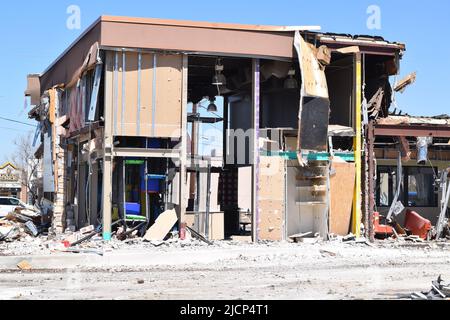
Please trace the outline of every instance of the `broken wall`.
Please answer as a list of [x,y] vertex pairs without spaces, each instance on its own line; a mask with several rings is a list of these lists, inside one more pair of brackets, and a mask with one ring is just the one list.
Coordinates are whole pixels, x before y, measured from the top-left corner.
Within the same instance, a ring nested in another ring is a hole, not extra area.
[[136,52],[108,52],[107,59],[112,62],[113,70],[106,70],[112,74],[113,83],[111,92],[106,93],[112,95],[113,107],[113,135],[118,136],[157,137],[177,138],[181,137],[182,112],[182,55],[176,55]]
[[[406,209],[410,209],[418,213],[423,217],[431,221],[432,225],[434,225],[437,223],[440,212],[440,204],[442,197],[440,190],[438,192],[437,206],[429,207],[408,207],[408,204],[404,203],[403,199],[400,199],[405,207]],[[432,163],[435,168],[440,172],[448,168],[450,163],[447,161],[443,161],[433,160]],[[377,159],[377,166],[388,166],[397,167],[397,160],[383,159]],[[418,167],[416,160],[410,160],[412,161],[402,162],[403,168],[408,167]],[[378,207],[378,212],[382,215],[386,217],[389,211],[389,207]],[[405,219],[405,214],[406,210],[405,210],[395,218],[403,226]],[[431,167],[428,165],[426,166],[421,166],[424,167]],[[435,175],[439,176],[437,171]],[[438,190],[438,186],[436,190]],[[398,151],[397,154],[398,157]]]

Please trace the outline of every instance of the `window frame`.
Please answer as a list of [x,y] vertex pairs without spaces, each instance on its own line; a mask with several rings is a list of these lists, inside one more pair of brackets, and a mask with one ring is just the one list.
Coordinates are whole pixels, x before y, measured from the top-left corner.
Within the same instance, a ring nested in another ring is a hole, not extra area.
[[[409,206],[409,183],[410,171],[420,168],[431,168],[435,174],[438,170],[438,167],[420,166],[403,166],[403,185],[402,189],[400,193],[399,200],[408,208],[435,208],[439,207],[439,192],[433,191],[434,196],[431,204],[423,206]],[[393,202],[394,195],[396,190],[394,188],[394,180],[395,175],[391,174],[393,172],[397,173],[397,165],[377,165],[377,181],[375,198],[377,207],[382,208],[389,208],[390,206],[381,205],[380,192],[381,185],[380,184],[380,173],[389,173],[389,178],[388,186],[389,190],[388,193],[389,203]]]

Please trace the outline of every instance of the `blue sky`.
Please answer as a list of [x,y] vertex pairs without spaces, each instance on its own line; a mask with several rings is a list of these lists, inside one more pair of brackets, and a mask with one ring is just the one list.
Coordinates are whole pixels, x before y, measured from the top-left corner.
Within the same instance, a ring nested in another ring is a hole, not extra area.
[[[2,46],[0,63],[3,75],[0,79],[0,116],[33,123],[26,118],[28,110],[24,110],[23,92],[26,87],[26,74],[41,72],[86,28],[102,14],[225,22],[283,25],[320,25],[323,31],[358,34],[381,35],[388,40],[406,43],[407,49],[402,65],[402,76],[414,71],[418,73],[417,82],[397,98],[397,103],[402,110],[411,114],[430,115],[449,113],[448,101],[443,94],[447,93],[450,73],[450,63],[448,59],[450,44],[447,33],[450,29],[450,1],[446,0],[413,1],[361,0],[331,1],[319,0],[310,1],[294,0],[260,1],[242,0],[212,1],[176,0],[168,1],[138,0],[116,1],[107,0],[35,1],[16,0],[3,3],[0,13],[0,25]],[[26,133],[33,128],[0,120],[0,147],[3,158],[14,150],[12,142],[18,135]],[[378,5],[381,10],[381,30],[368,30],[366,23],[368,16],[366,11],[369,5]],[[78,5],[81,10],[81,30],[70,30],[65,26],[69,16],[66,11],[69,5]]]

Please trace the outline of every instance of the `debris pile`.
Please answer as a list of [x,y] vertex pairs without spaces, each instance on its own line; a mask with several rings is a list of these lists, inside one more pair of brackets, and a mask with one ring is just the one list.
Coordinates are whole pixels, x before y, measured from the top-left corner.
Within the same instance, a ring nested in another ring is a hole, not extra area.
[[36,237],[47,230],[47,226],[42,223],[42,216],[38,211],[17,207],[14,211],[10,213],[4,218],[0,219],[0,241],[5,241],[10,242],[18,240],[29,236]]
[[428,292],[416,292],[412,294],[411,295],[411,299],[416,300],[450,300],[450,283],[445,283],[442,279],[440,275],[436,281],[432,281],[432,287],[430,291]]
[[[442,231],[440,232],[437,231],[438,227],[434,227],[429,220],[424,218],[414,211],[406,210],[404,227],[402,226],[393,218],[389,220],[383,217],[377,212],[374,213],[374,227],[375,237],[381,240],[388,239],[418,243],[432,240],[439,241],[445,241],[450,240],[450,227],[448,220],[444,220],[444,224],[440,227]],[[386,220],[382,224],[382,219]]]

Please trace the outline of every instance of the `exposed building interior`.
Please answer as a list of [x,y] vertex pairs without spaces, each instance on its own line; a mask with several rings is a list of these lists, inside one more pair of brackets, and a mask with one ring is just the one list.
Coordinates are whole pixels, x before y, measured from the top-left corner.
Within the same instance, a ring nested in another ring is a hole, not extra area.
[[[192,29],[189,23],[144,20],[140,22],[111,17],[103,17],[40,77],[38,90],[32,88],[37,76],[29,76],[30,86],[27,92],[38,92],[40,99],[29,116],[41,121],[36,137],[41,136],[45,173],[44,196],[54,204],[57,228],[75,230],[90,225],[103,228],[106,239],[116,232],[146,234],[148,229],[159,228],[158,221],[166,221],[170,231],[180,232],[187,227],[210,241],[248,236],[255,240],[295,240],[306,235],[326,239],[333,235],[361,234],[361,225],[372,232],[374,212],[395,202],[391,162],[384,152],[390,147],[405,146],[414,135],[382,139],[383,134],[369,134],[384,119],[390,119],[394,93],[390,81],[399,71],[404,45],[388,42],[381,38],[318,33],[305,30],[287,30],[270,27],[201,24]],[[423,199],[416,179],[429,184],[430,169],[406,168],[405,185],[415,178],[416,182],[403,196],[404,203],[423,202],[423,206],[435,205],[438,198],[430,191]],[[207,50],[200,42],[182,42],[183,32],[213,40]],[[145,33],[156,35],[149,43],[137,37],[111,37],[117,30],[128,30],[132,36]],[[176,29],[179,42],[166,41],[153,33],[160,29],[169,33]],[[60,64],[74,55],[83,57],[83,65]],[[234,37],[249,45],[243,47],[225,41]],[[97,40],[99,26],[103,26],[101,42]]]

